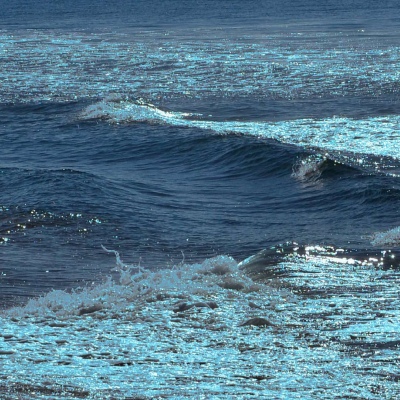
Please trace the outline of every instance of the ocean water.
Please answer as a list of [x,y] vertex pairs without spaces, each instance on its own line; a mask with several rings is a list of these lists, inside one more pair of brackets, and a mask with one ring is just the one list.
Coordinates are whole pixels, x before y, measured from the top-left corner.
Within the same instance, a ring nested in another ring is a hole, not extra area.
[[0,399],[54,399],[59,398],[138,399],[157,398],[400,399],[400,318],[399,227],[400,187],[400,11],[396,1],[226,1],[102,1],[18,1],[1,5],[0,38]]

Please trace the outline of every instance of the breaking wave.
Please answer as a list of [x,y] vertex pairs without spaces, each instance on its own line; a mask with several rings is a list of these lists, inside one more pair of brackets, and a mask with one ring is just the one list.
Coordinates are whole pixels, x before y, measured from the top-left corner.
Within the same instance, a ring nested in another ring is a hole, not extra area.
[[[139,122],[163,124],[182,127],[188,127],[209,130],[218,134],[235,134],[255,136],[260,138],[276,140],[282,143],[299,146],[304,148],[321,152],[322,156],[343,161],[351,165],[379,172],[389,172],[396,176],[399,169],[400,149],[396,144],[399,139],[398,127],[400,126],[400,116],[395,115],[357,119],[334,117],[322,119],[303,119],[273,122],[214,121],[208,120],[197,114],[185,113],[162,110],[153,105],[141,100],[136,101],[116,96],[112,96],[87,107],[79,116],[83,120],[102,119],[116,124]],[[297,175],[307,174],[305,165]],[[307,163],[310,168],[313,163]]]
[[25,306],[12,308],[6,311],[6,315],[13,317],[36,316],[49,316],[60,318],[76,315],[89,314],[100,311],[106,312],[121,311],[140,298],[148,298],[152,296],[157,296],[161,293],[178,290],[189,295],[199,293],[207,294],[222,288],[234,288],[251,292],[259,289],[250,278],[238,270],[238,264],[234,259],[228,256],[217,256],[200,264],[188,265],[183,263],[171,269],[165,269],[158,272],[144,269],[138,265],[130,265],[123,263],[118,252],[114,250],[109,250],[103,247],[105,251],[116,254],[116,265],[113,269],[114,277],[109,276],[104,283],[86,287],[70,291],[54,290],[41,297],[29,300]]
[[400,228],[399,226],[392,229],[382,232],[375,233],[372,237],[371,242],[374,246],[391,246],[400,245]]
[[323,171],[326,166],[327,159],[325,157],[318,155],[312,155],[300,160],[294,165],[293,170],[292,177],[302,182],[307,183],[315,182],[321,175]]
[[[389,393],[391,398],[397,398],[398,390],[395,358],[399,344],[397,330],[393,322],[398,316],[398,295],[393,286],[393,272],[384,270],[374,261],[360,262],[345,250],[319,246],[305,246],[289,243],[264,250],[240,263],[228,256],[219,256],[194,265],[181,264],[166,270],[148,271],[137,265],[125,265],[116,251],[103,249],[115,255],[117,275],[101,284],[70,292],[54,291],[40,298],[29,301],[27,305],[3,311],[0,318],[2,324],[0,358],[6,385],[0,379],[0,393],[13,398],[82,398],[95,399],[167,397],[180,398],[207,397],[211,393],[219,398],[244,397],[270,397],[330,399],[333,393],[342,398],[350,385],[357,397],[373,399]],[[307,369],[309,383],[297,384]],[[358,385],[368,379],[374,382],[372,397],[370,385]],[[310,387],[316,386],[321,390],[310,396]],[[382,298],[394,300],[382,303]],[[293,378],[298,386],[294,391]]]

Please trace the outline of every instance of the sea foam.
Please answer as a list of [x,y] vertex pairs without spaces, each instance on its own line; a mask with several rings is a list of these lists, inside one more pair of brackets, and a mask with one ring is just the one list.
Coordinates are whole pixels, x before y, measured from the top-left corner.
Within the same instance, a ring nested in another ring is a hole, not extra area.
[[400,243],[400,226],[399,226],[392,229],[382,232],[375,233],[372,237],[371,242],[374,246],[384,246],[399,245]]
[[[374,117],[363,119],[357,119],[338,117],[319,119],[306,118],[297,120],[256,122],[252,121],[215,121],[199,118],[198,114],[185,113],[163,110],[140,99],[134,100],[124,97],[113,95],[87,107],[82,111],[79,117],[84,120],[100,119],[119,124],[124,123],[142,122],[162,124],[184,127],[191,127],[208,130],[220,135],[235,134],[254,136],[259,138],[272,139],[280,142],[318,151],[336,153],[342,160],[348,158],[349,163],[378,171],[391,168],[390,161],[396,163],[400,158],[400,148],[395,145],[399,140],[398,127],[400,123],[400,116],[393,115],[382,117]],[[368,160],[370,156],[374,157],[373,161]],[[380,162],[379,157],[386,158]]]
[[[247,398],[329,399],[346,396],[350,387],[356,398],[398,398],[398,385],[387,377],[397,378],[396,364],[398,328],[394,322],[398,316],[398,296],[390,273],[368,265],[344,264],[318,258],[283,257],[275,260],[276,268],[289,272],[256,285],[245,274],[235,260],[228,256],[219,256],[194,265],[181,264],[166,270],[152,271],[124,264],[117,252],[110,250],[116,256],[116,270],[125,272],[99,285],[95,285],[70,293],[55,291],[22,307],[11,309],[0,314],[1,331],[0,336],[0,398],[78,398],[97,399],[134,398]],[[392,299],[382,303],[382,298]]]
[[118,252],[103,248],[107,251],[115,253],[116,265],[112,270],[118,273],[116,279],[110,276],[102,283],[88,286],[70,291],[54,290],[41,297],[29,300],[25,306],[12,308],[5,311],[6,315],[19,318],[27,316],[65,317],[83,314],[87,310],[92,310],[108,312],[116,312],[120,311],[137,300],[146,298],[168,291],[177,291],[188,294],[210,293],[219,289],[229,282],[235,282],[241,285],[243,289],[250,291],[255,290],[254,282],[238,269],[238,264],[232,257],[222,255],[211,259],[207,259],[203,263],[188,265],[183,263],[173,268],[159,271],[149,271],[137,266],[128,265],[123,263]]
[[326,158],[318,155],[312,155],[300,160],[294,165],[293,170],[292,177],[304,183],[311,183],[317,181],[320,177],[323,171],[325,162],[326,162]]

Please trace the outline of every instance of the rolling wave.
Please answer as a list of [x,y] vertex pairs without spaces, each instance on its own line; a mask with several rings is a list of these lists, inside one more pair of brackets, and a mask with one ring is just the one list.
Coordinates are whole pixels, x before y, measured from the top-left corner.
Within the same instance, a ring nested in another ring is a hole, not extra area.
[[314,119],[304,119],[274,122],[253,122],[231,121],[223,122],[201,119],[195,114],[165,111],[143,101],[134,101],[127,99],[115,97],[111,97],[89,106],[81,113],[80,118],[84,120],[101,119],[118,124],[125,123],[140,122],[171,125],[181,127],[191,127],[208,130],[220,135],[235,134],[255,136],[259,138],[276,140],[282,143],[298,146],[325,154],[329,158],[341,160],[349,164],[377,172],[384,172],[397,176],[400,166],[400,148],[396,145],[399,140],[400,116],[396,115],[361,119],[355,119],[335,117],[318,120]]

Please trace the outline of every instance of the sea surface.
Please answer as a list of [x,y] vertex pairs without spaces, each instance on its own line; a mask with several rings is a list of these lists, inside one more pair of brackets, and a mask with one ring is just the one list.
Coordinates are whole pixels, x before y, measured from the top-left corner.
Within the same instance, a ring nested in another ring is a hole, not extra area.
[[397,1],[238,0],[32,1],[1,2],[0,44],[0,399],[96,398],[101,399],[199,398],[344,399],[400,399],[400,8]]

